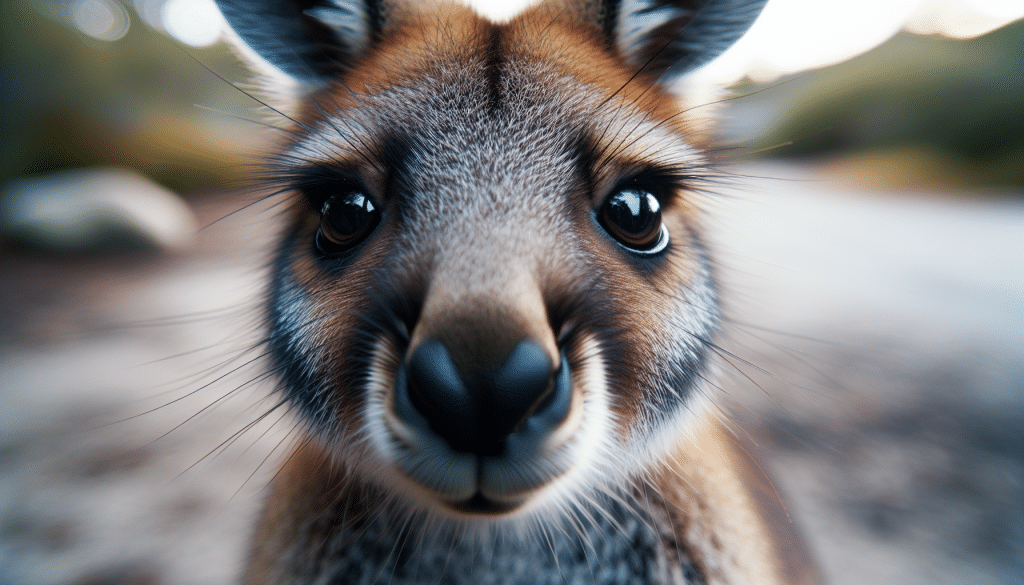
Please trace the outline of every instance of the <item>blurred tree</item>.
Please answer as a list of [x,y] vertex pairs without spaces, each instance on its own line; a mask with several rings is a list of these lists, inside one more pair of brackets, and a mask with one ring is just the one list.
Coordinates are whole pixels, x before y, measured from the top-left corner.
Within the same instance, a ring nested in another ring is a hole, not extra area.
[[244,161],[240,152],[253,142],[258,126],[225,115],[196,108],[196,104],[233,111],[252,118],[257,104],[204,68],[202,64],[230,79],[244,79],[248,73],[225,44],[203,49],[186,48],[133,17],[125,36],[109,42],[90,37],[53,18],[47,18],[45,6],[25,0],[0,2],[0,89],[4,97],[0,110],[4,139],[0,144],[0,185],[19,175],[33,175],[71,167],[94,166],[116,166],[132,168],[176,190],[184,192],[221,184],[244,173]]
[[767,156],[827,157],[870,152],[876,162],[888,160],[904,165],[906,173],[931,172],[941,174],[935,182],[919,176],[920,182],[933,183],[948,180],[965,185],[1024,187],[1024,20],[1016,22],[969,41],[901,33],[882,46],[844,63],[809,73],[765,94],[761,99],[778,99],[781,93],[790,107],[779,123],[758,139],[756,148],[768,148]]

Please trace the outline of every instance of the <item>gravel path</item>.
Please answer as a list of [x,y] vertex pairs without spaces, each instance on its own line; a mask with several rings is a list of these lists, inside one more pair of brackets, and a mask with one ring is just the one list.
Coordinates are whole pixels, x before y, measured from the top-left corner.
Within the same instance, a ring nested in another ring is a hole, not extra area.
[[[729,398],[722,411],[759,444],[795,521],[804,528],[831,584],[1020,584],[1024,571],[1024,206],[1019,199],[968,201],[903,194],[897,197],[855,191],[793,166],[736,167],[741,177],[714,202],[710,221],[733,323],[721,365]],[[258,351],[243,351],[255,338],[253,304],[273,212],[255,210],[220,221],[204,231],[196,256],[172,259],[88,259],[4,258],[0,273],[0,585],[190,585],[230,583],[237,570],[255,511],[291,428],[289,421],[259,420],[270,388],[259,379]],[[208,220],[234,204],[221,202],[201,211]],[[235,443],[234,432],[254,425]]]

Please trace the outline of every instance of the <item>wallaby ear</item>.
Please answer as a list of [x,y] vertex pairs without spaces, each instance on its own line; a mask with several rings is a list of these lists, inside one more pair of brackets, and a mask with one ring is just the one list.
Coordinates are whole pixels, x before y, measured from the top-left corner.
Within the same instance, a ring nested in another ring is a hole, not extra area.
[[378,38],[384,26],[387,14],[386,5],[380,0],[215,0],[221,12],[236,33],[258,55],[305,86],[317,86],[351,66],[352,62],[366,52]]
[[740,38],[756,20],[767,0],[550,0],[556,10],[566,10],[598,27],[609,41],[610,45],[629,63],[645,72],[658,77],[666,83],[707,63],[722,53]]

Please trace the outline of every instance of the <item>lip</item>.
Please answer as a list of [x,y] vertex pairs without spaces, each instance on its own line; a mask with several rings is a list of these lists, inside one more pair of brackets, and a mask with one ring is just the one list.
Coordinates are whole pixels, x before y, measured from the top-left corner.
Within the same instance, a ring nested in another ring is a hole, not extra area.
[[500,515],[517,510],[572,469],[572,440],[554,447],[543,453],[532,452],[518,456],[479,456],[455,451],[434,437],[418,437],[414,442],[398,441],[403,445],[395,464],[401,475],[428,493],[430,498],[456,512],[472,515]]
[[446,505],[457,512],[468,515],[487,516],[495,516],[513,512],[519,508],[526,502],[526,498],[519,498],[507,501],[501,501],[495,500],[486,496],[479,491],[471,497],[465,500],[444,502]]

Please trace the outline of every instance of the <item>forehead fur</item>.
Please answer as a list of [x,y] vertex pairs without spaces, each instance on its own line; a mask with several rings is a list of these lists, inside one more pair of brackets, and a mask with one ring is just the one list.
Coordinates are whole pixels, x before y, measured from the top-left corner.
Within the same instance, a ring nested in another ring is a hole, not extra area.
[[533,159],[555,159],[585,136],[603,160],[593,160],[595,168],[605,168],[605,162],[628,164],[633,159],[680,165],[695,155],[686,143],[692,139],[671,98],[644,76],[637,76],[607,49],[591,28],[559,20],[557,15],[538,8],[505,25],[492,24],[469,10],[447,7],[438,13],[418,17],[395,29],[364,61],[309,102],[299,120],[312,129],[289,146],[288,155],[314,163],[343,163],[360,167],[371,176],[379,173],[367,159],[385,147],[382,142],[399,135],[422,149],[443,149],[465,160],[468,150],[495,136],[516,155],[527,150]]

